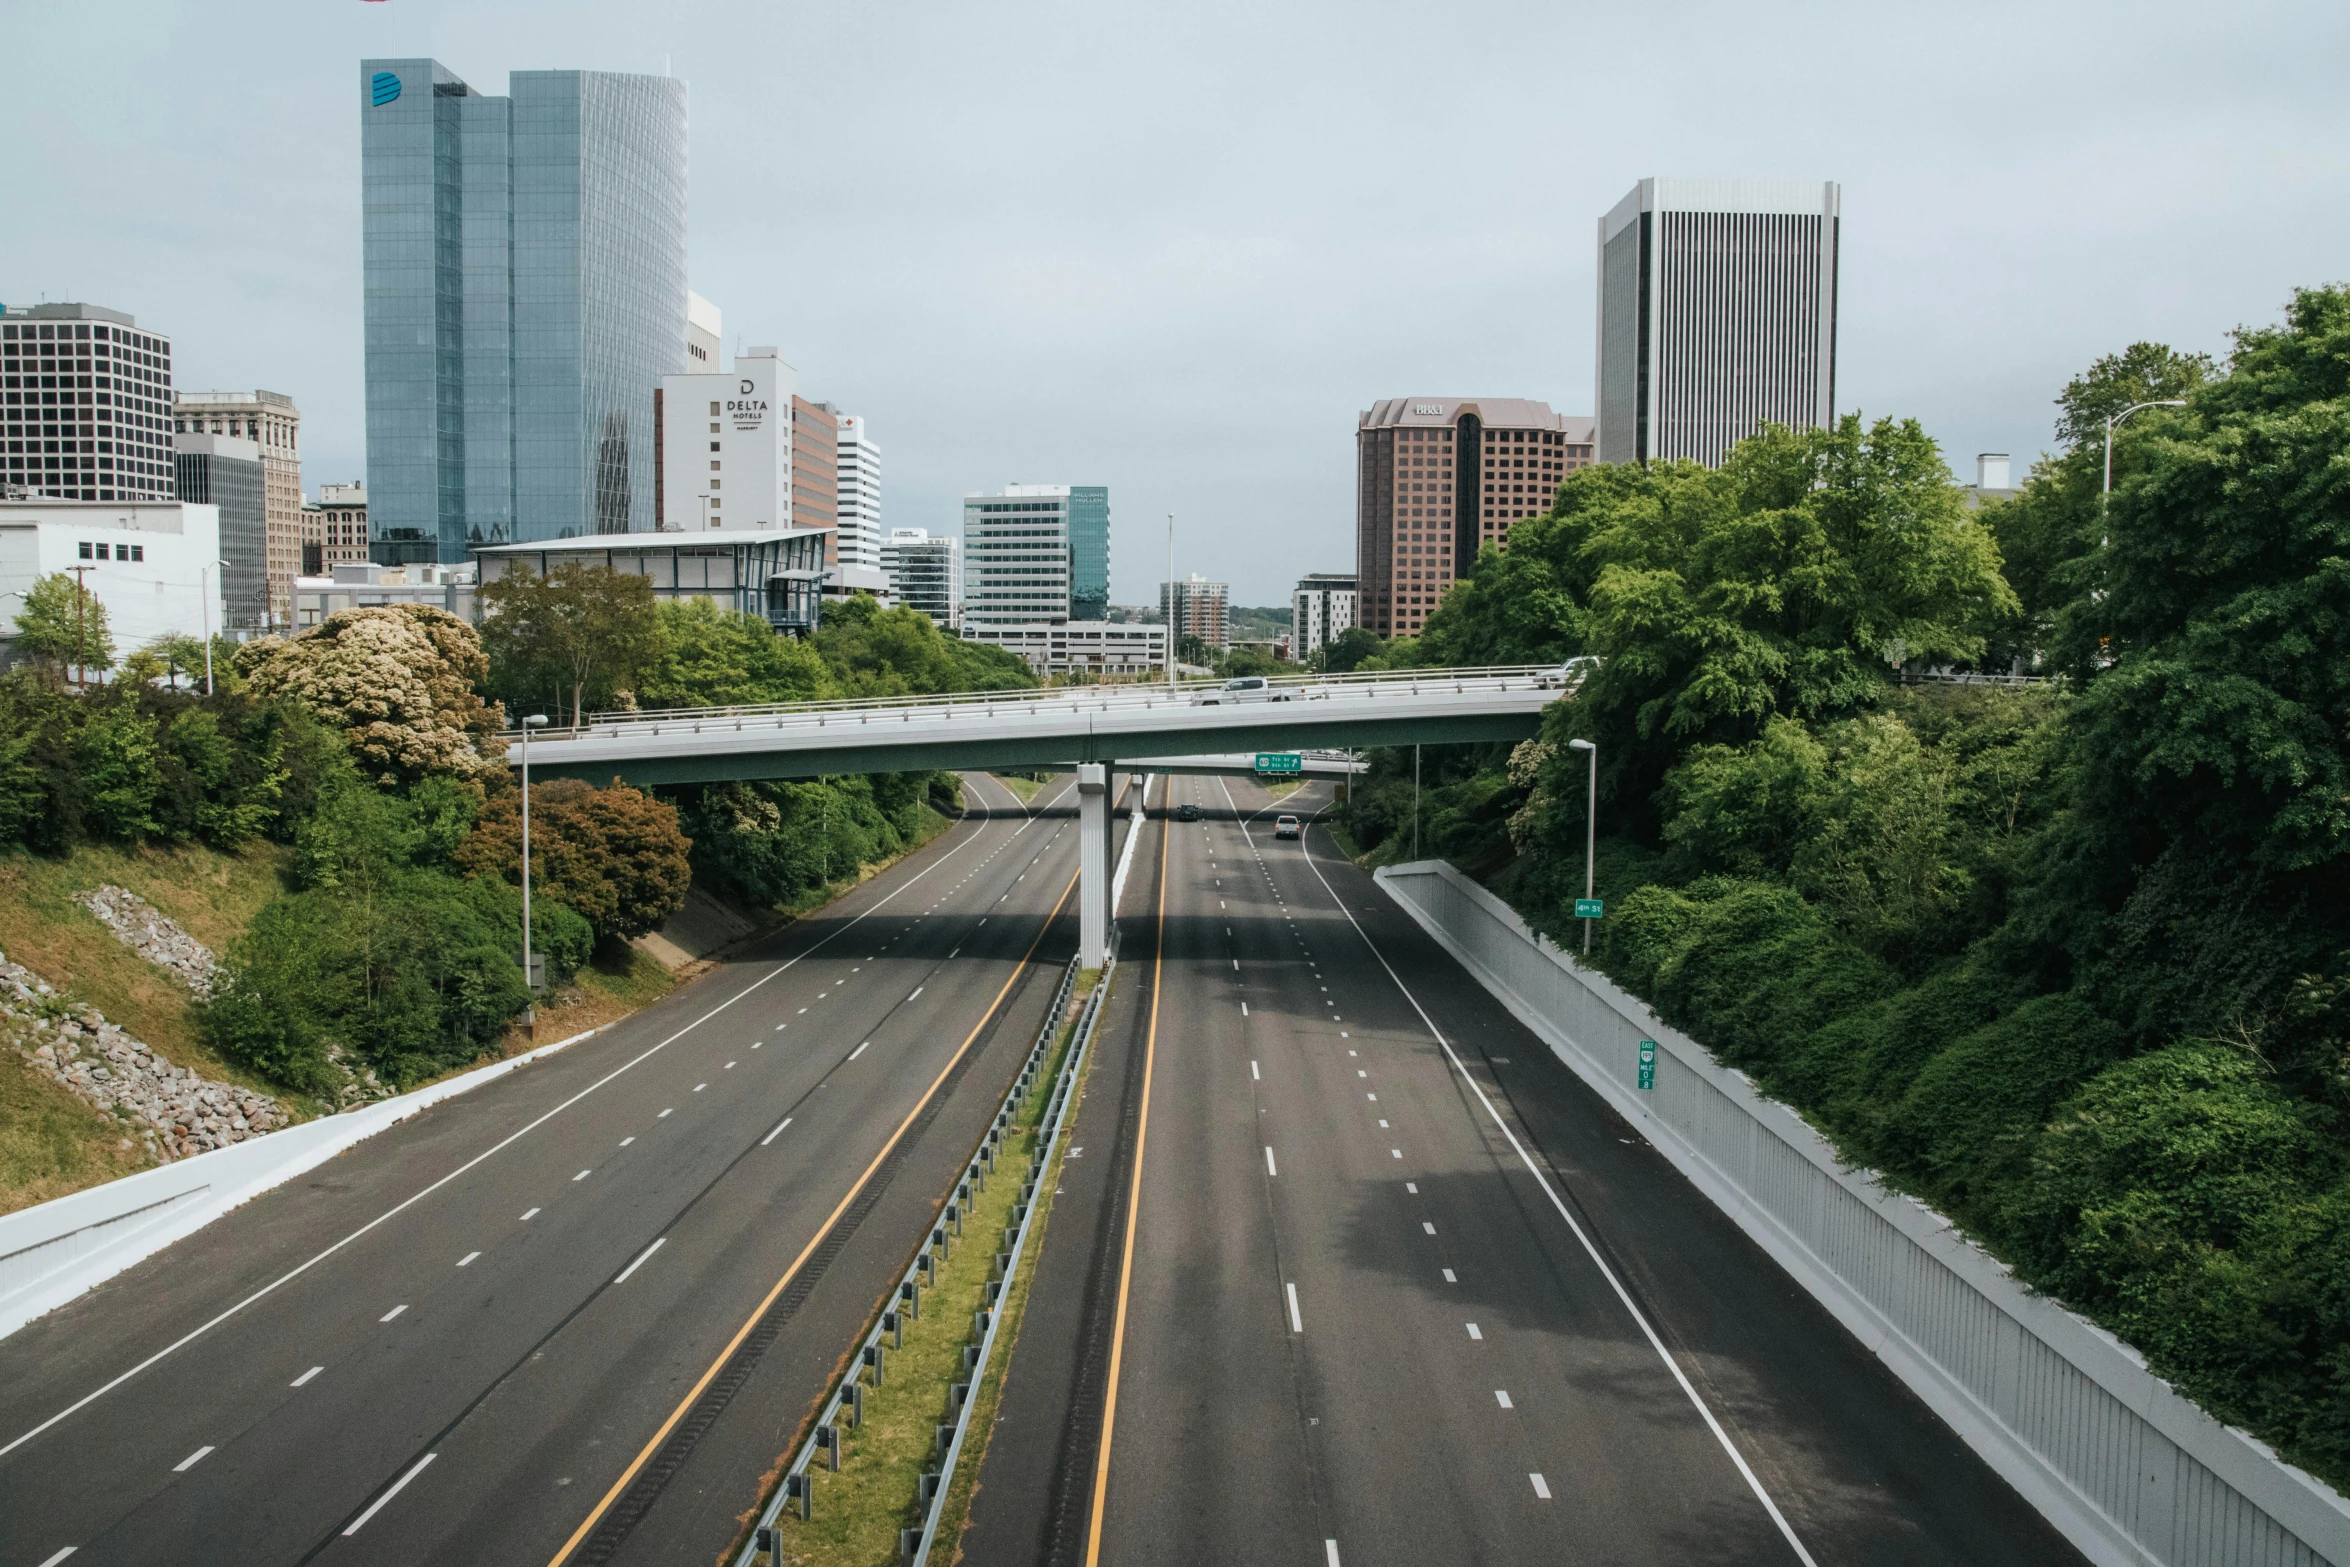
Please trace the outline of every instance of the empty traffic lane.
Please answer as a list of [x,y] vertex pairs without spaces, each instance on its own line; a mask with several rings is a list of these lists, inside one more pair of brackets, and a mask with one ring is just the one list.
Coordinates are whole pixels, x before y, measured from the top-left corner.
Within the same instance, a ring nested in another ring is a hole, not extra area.
[[1261,790],[1203,780],[1183,784],[1210,819],[1172,827],[1157,1030],[1097,1560],[1221,1559],[1366,1563],[1456,1560],[2072,1562],[2072,1552],[1689,1186],[1645,1149],[1315,831],[1303,843],[1274,840]]

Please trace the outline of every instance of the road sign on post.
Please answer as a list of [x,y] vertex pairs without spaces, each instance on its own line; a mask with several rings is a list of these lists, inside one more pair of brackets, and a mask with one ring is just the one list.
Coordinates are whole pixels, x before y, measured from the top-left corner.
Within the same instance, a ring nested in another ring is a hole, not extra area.
[[1644,1038],[1638,1045],[1638,1088],[1642,1090],[1653,1090],[1655,1079],[1656,1041]]
[[1255,753],[1254,770],[1260,774],[1272,774],[1293,775],[1302,773],[1302,753]]
[[1603,916],[1604,900],[1596,898],[1577,898],[1575,902],[1574,917],[1585,919],[1597,919]]

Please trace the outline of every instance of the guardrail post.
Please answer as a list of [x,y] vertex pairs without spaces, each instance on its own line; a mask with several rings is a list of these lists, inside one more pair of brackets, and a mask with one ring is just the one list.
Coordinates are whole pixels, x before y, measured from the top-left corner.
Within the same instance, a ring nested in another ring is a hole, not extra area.
[[812,1479],[802,1471],[786,1475],[785,1490],[787,1506],[796,1502],[802,1520],[807,1521],[811,1517],[812,1505]]
[[864,1364],[872,1369],[874,1386],[878,1388],[883,1384],[885,1363],[884,1346],[876,1343],[866,1347],[863,1357]]
[[780,1562],[778,1530],[772,1526],[762,1526],[755,1531],[754,1552],[765,1555],[772,1567]]

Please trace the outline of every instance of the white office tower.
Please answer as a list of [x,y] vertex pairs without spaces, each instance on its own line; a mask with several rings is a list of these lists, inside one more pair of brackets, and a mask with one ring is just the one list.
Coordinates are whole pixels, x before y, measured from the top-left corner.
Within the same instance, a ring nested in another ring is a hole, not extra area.
[[1357,579],[1353,574],[1313,573],[1301,579],[1292,593],[1291,659],[1302,662],[1356,624]]
[[898,606],[919,610],[943,627],[953,627],[959,619],[962,593],[960,539],[948,535],[932,536],[926,529],[894,529],[879,550],[880,565]]
[[749,347],[736,357],[732,372],[664,375],[656,396],[654,519],[658,531],[791,528],[791,406],[797,375],[773,347]]
[[883,544],[880,492],[881,456],[863,416],[839,415],[837,423],[837,543],[840,565],[871,570],[886,569],[882,558]]
[[722,334],[722,315],[718,306],[689,290],[687,300],[686,367],[691,372],[715,373],[721,368]]
[[1765,420],[1803,429],[1833,421],[1840,188],[1836,182],[1644,179],[1600,221],[1597,355],[1598,460],[1607,463],[1691,458],[1712,467]]

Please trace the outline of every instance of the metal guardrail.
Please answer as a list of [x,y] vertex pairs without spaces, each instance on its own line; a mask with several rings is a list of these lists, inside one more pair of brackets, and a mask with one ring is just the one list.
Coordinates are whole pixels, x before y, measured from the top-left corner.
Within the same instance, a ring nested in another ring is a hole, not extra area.
[[[1196,707],[1223,691],[1223,681],[1187,682],[1174,689],[1144,685],[1046,688],[709,707],[599,712],[573,728],[548,727],[535,731],[533,745],[553,740],[660,733],[669,728],[699,733],[710,727],[823,727],[838,720],[869,724],[876,719],[955,718],[968,713],[982,719],[1007,713],[1151,711],[1165,707]],[[1263,701],[1316,701],[1374,697],[1391,689],[1410,692],[1541,690],[1567,691],[1579,683],[1587,658],[1560,664],[1387,671],[1341,675],[1267,677],[1272,696],[1227,700],[1231,706]],[[518,728],[504,732],[506,740],[519,742]]]
[[[779,1561],[781,1515],[795,1505],[804,1521],[813,1509],[813,1463],[821,1456],[837,1472],[842,1452],[840,1417],[848,1409],[852,1424],[861,1423],[866,1376],[878,1388],[884,1378],[888,1348],[902,1347],[904,1320],[919,1316],[922,1291],[933,1275],[933,1256],[944,1258],[976,1191],[983,1189],[1002,1138],[1015,1123],[1019,1108],[1047,1065],[1080,970],[1073,955],[1027,1059],[949,1196],[938,1222],[849,1362],[849,1370],[834,1389],[735,1560],[735,1567],[752,1567],[763,1554],[770,1564]],[[975,1316],[976,1354],[968,1346],[965,1379],[950,1390],[949,1433],[938,1467],[919,1477],[922,1523],[900,1531],[900,1557],[925,1567],[997,1338],[1000,1301],[1017,1274],[1033,1225],[1038,1187],[1062,1140],[1077,1085],[1117,960],[1116,927],[1098,982],[1082,1008],[1070,1049],[1039,1124],[1039,1139],[1010,1229],[999,1279],[989,1281],[987,1303]]]

